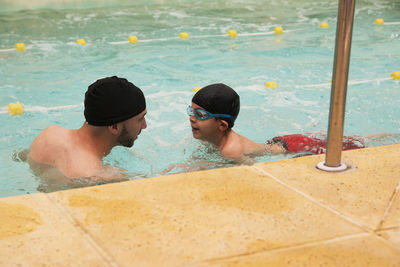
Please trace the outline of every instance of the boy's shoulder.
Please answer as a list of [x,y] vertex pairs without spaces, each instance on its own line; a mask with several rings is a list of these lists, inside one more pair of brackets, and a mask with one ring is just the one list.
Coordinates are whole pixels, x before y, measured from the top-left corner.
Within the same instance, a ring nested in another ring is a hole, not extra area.
[[245,148],[248,139],[245,137],[238,134],[232,130],[231,131],[227,139],[227,141],[223,148],[221,150],[222,155],[229,158],[237,158],[243,155]]

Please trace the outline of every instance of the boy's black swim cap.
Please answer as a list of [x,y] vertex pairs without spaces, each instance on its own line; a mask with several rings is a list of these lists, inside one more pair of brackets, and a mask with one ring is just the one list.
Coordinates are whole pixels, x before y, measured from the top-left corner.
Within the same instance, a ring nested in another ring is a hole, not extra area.
[[84,107],[85,105],[84,114],[87,123],[94,126],[109,126],[121,122],[139,114],[146,109],[146,104],[143,92],[137,87],[125,79],[114,76],[101,79],[98,80],[89,86],[87,91],[85,94]]
[[212,84],[205,87],[198,91],[192,98],[192,102],[200,106],[209,112],[216,114],[226,114],[236,117],[234,118],[221,118],[229,123],[229,128],[232,128],[234,126],[234,122],[239,113],[240,109],[240,98],[238,94],[230,87],[224,84],[220,83],[218,84]]

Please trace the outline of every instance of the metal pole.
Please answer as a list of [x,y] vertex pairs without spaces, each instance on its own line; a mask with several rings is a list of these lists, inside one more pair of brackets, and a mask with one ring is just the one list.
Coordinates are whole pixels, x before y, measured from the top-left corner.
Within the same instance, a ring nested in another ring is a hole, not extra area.
[[341,161],[342,144],[344,123],[346,98],[350,55],[352,34],[353,22],[355,7],[355,0],[339,0],[338,17],[337,22],[335,51],[333,71],[331,93],[330,111],[329,118],[327,142],[327,149],[325,163],[323,164],[331,170],[335,168],[342,170],[343,165]]

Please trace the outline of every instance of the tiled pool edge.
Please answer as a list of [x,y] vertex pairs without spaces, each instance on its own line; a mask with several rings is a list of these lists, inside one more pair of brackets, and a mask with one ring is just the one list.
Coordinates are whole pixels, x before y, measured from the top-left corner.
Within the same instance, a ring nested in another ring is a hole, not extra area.
[[[147,179],[50,193],[1,198],[0,205],[2,216],[0,236],[0,265],[5,266],[19,264],[33,266],[44,264],[57,265],[85,264],[89,266],[172,265],[219,265],[224,266],[239,265],[267,265],[284,264],[288,259],[313,265],[320,263],[314,252],[328,256],[336,255],[337,259],[346,254],[343,260],[351,260],[364,266],[384,265],[389,263],[400,264],[400,216],[400,199],[398,187],[400,176],[396,174],[400,166],[400,144],[345,152],[342,157],[361,168],[344,176],[340,173],[337,185],[331,175],[308,169],[324,156],[315,156],[237,167],[151,178]],[[335,198],[325,195],[337,189],[341,193]],[[365,216],[364,206],[371,207],[371,216]],[[392,208],[387,211],[386,199],[392,199]],[[351,191],[360,188],[373,191],[364,193]],[[383,177],[379,184],[375,184],[373,177]],[[383,167],[379,170],[365,168],[374,165]],[[335,257],[327,261],[328,265],[335,265]],[[375,195],[375,201],[369,201],[366,197]],[[327,182],[326,192],[319,192]],[[375,155],[380,159],[368,163]],[[359,253],[348,254],[350,249]],[[385,213],[385,221],[379,221]]]

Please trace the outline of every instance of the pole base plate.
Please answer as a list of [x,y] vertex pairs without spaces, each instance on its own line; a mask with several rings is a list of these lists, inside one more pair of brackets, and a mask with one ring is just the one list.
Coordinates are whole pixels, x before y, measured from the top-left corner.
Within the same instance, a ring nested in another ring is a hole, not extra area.
[[321,170],[331,172],[338,172],[346,170],[348,167],[345,163],[341,163],[340,166],[334,167],[330,167],[325,165],[325,161],[321,162],[319,162],[316,167]]

